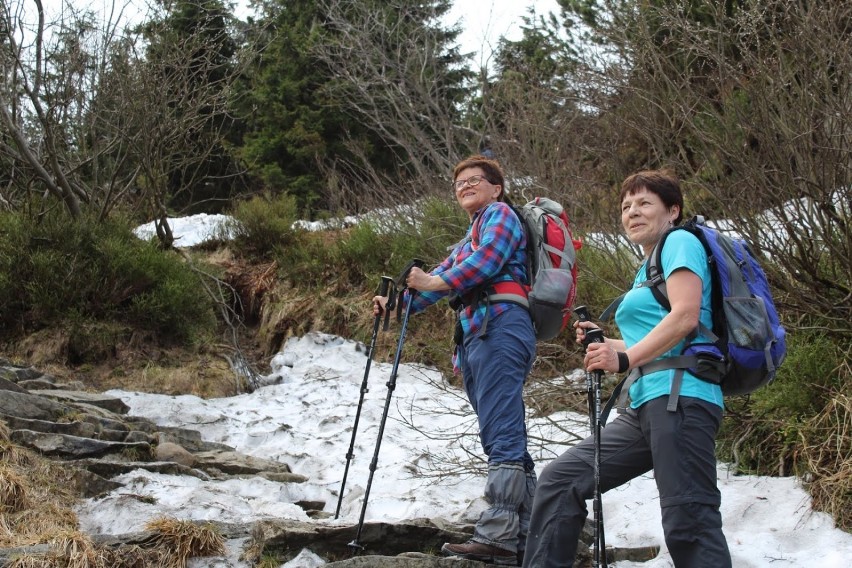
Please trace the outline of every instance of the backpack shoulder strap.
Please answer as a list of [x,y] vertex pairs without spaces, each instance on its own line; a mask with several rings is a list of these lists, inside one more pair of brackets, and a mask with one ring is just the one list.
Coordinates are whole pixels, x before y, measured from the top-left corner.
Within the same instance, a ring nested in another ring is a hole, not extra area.
[[[645,275],[646,279],[637,286],[650,288],[654,298],[668,311],[672,310],[668,299],[665,279],[661,267],[662,262],[661,257],[663,244],[670,233],[678,227],[674,227],[665,232],[662,237],[655,246],[645,264]],[[627,291],[613,300],[603,311],[600,317],[601,321],[606,321],[612,317],[626,295]]]
[[668,299],[667,287],[665,277],[662,268],[662,252],[664,244],[668,237],[673,231],[681,229],[681,227],[673,227],[664,233],[650,254],[645,266],[646,280],[639,284],[639,287],[649,287],[654,297],[661,306],[669,312],[671,309],[671,305]]

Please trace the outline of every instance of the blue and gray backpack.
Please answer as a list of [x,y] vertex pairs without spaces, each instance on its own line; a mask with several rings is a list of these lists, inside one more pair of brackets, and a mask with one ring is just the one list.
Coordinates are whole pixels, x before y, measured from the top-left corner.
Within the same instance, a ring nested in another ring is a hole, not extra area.
[[[652,251],[646,265],[646,280],[639,285],[649,287],[656,300],[667,310],[671,309],[661,268],[662,249],[669,234],[677,230],[686,230],[698,238],[707,253],[712,281],[711,307],[712,313],[712,330],[701,325],[688,336],[686,346],[680,356],[659,359],[632,371],[618,387],[611,400],[642,375],[666,369],[687,369],[697,377],[721,386],[724,396],[744,395],[772,382],[786,354],[786,332],[780,321],[766,276],[748,244],[744,240],[726,235],[706,225],[703,217],[698,216],[666,232]],[[675,376],[669,407],[676,406],[682,371]],[[603,320],[613,312],[620,298],[604,312]],[[700,334],[711,342],[693,342]]]

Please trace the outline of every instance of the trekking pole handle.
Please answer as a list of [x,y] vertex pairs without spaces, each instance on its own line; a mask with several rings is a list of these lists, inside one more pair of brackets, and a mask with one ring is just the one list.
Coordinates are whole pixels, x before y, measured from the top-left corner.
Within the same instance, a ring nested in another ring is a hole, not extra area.
[[587,306],[582,305],[574,308],[573,311],[576,315],[579,321],[590,321],[590,315]]
[[407,287],[406,281],[409,274],[412,268],[416,267],[422,269],[425,265],[425,261],[416,258],[411,260],[408,264],[403,270],[398,277],[395,282],[396,286],[399,290],[405,290]]
[[387,275],[383,275],[380,282],[379,287],[376,293],[380,296],[388,296],[390,287],[394,282],[393,278]]
[[383,326],[383,331],[388,331],[390,312],[393,310],[394,306],[392,302],[395,302],[395,283],[393,278],[389,276],[383,275],[381,279],[377,293],[378,296],[387,297],[388,301],[385,307],[384,321]]
[[[400,274],[395,282],[395,287],[398,291],[398,297],[395,302],[397,315],[397,321],[401,321],[402,311],[402,301],[403,295],[408,286],[406,282],[408,276],[412,268],[416,267],[422,269],[425,265],[425,261],[415,258],[409,262]],[[410,296],[409,303],[411,300]]]
[[588,330],[585,334],[584,345],[587,346],[592,343],[605,343],[603,331],[599,327],[594,329]]
[[[590,329],[585,331],[583,342],[584,347],[586,347],[592,343],[604,343],[605,341],[602,329],[598,328]],[[591,321],[590,315],[587,307],[585,305],[577,307],[573,310],[580,322]]]

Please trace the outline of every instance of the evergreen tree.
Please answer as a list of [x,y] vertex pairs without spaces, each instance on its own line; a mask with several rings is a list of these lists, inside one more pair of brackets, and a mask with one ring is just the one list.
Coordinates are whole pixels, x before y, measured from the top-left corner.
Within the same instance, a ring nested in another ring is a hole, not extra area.
[[311,55],[311,46],[319,37],[321,24],[320,9],[315,1],[264,0],[255,5],[259,15],[248,29],[247,40],[262,47],[241,80],[234,106],[243,123],[243,135],[239,151],[251,174],[258,179],[264,189],[295,195],[302,209],[311,208],[320,199],[322,182],[317,163],[333,151],[345,123],[344,117],[335,103],[325,95],[325,86],[329,80],[329,71]]
[[[416,169],[412,164],[425,163],[421,156],[410,155],[411,146],[432,145],[446,157],[445,132],[439,132],[433,117],[440,113],[442,121],[454,121],[465,94],[460,56],[448,46],[457,33],[439,29],[438,21],[451,5],[444,0],[423,3],[406,0],[392,4],[367,0],[353,2],[264,0],[256,4],[258,18],[248,38],[265,46],[250,73],[245,75],[236,106],[246,125],[241,155],[266,189],[296,195],[301,207],[314,212],[339,206],[356,207],[366,202],[352,193],[377,185],[397,185]],[[402,106],[421,107],[420,98],[427,98],[430,111],[399,115]],[[429,60],[429,64],[414,66],[414,56]],[[407,88],[416,81],[421,90]]]

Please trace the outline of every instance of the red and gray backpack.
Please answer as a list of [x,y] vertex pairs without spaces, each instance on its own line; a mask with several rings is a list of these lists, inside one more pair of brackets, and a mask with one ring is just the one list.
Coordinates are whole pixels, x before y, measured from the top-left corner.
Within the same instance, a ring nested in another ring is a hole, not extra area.
[[[576,252],[583,244],[573,238],[568,217],[560,204],[548,198],[538,197],[521,207],[512,207],[520,220],[526,236],[527,272],[530,281],[528,285],[511,280],[488,284],[484,295],[488,302],[509,302],[521,305],[529,310],[538,341],[547,341],[553,339],[567,326],[576,294],[577,275]],[[478,234],[478,227],[474,226],[472,235]]]

